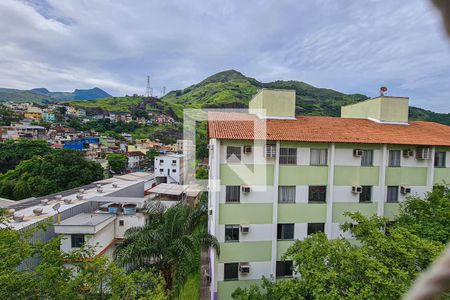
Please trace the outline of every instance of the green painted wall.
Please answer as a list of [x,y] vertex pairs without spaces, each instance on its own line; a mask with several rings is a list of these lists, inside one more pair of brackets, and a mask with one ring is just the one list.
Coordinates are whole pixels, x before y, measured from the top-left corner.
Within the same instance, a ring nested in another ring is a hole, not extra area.
[[341,117],[348,118],[366,118],[370,117],[380,121],[395,122],[401,122],[405,123],[408,122],[408,111],[409,99],[402,97],[378,97],[350,105],[341,107]]
[[397,217],[399,210],[399,203],[385,203],[384,208],[384,216],[391,220],[393,220],[396,215]]
[[253,242],[236,242],[220,243],[220,253],[219,262],[242,262],[246,261],[250,262],[254,262],[271,261],[271,241],[255,241]]
[[282,256],[286,253],[287,249],[295,243],[295,241],[277,241],[277,260],[282,260]]
[[239,287],[243,288],[247,288],[253,285],[261,285],[262,281],[263,280],[241,280],[239,281],[222,281],[218,282],[218,299],[221,300],[227,300],[232,299],[231,294]]
[[374,166],[374,167],[347,166],[346,166],[335,166],[334,175],[334,184],[338,186],[368,185],[375,186],[379,184],[379,167]]
[[[260,113],[268,116],[287,117],[295,117],[295,98],[296,98],[294,90],[278,90],[262,89],[255,95],[249,103],[249,109],[250,113]],[[265,113],[259,110],[265,109]]]
[[272,217],[273,205],[270,203],[223,203],[219,205],[219,224],[272,224]]
[[224,185],[273,185],[274,177],[274,165],[262,165],[264,164],[256,165],[234,164],[221,164],[220,171],[221,184]]
[[279,185],[327,185],[328,167],[326,166],[296,166],[280,165],[279,176]]
[[449,182],[450,184],[450,168],[435,168],[434,171],[434,183],[442,183],[444,182],[448,184]]
[[344,211],[345,212],[355,212],[360,211],[363,215],[370,216],[377,213],[377,203],[333,203],[333,222],[341,223],[349,220],[349,218],[343,216]]
[[386,167],[386,186],[393,185],[399,185],[420,186],[427,186],[427,167]]
[[318,203],[311,204],[305,203],[296,203],[288,204],[278,204],[278,223],[297,223],[320,222],[326,222],[326,204]]

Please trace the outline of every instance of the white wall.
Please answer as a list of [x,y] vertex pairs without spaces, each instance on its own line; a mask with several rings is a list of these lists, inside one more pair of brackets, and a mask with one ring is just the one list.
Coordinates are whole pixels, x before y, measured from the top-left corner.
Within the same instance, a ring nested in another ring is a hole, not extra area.
[[243,146],[239,146],[241,149],[241,161],[227,161],[226,157],[227,151],[227,146],[223,145],[220,148],[220,163],[223,164],[231,163],[234,164],[270,164],[274,164],[274,158],[265,158],[264,155],[265,145],[257,143],[256,145],[249,142],[247,145],[252,146],[252,153],[247,154],[243,153]]
[[[154,168],[155,177],[164,177],[171,176],[167,178],[167,183],[181,183],[182,173],[181,158],[176,156],[166,155],[164,156],[159,156],[155,157]],[[175,161],[174,165],[171,164]],[[175,172],[172,171],[175,170]],[[175,182],[172,181],[175,180]]]
[[[336,148],[335,151],[335,165],[340,166],[361,166],[361,157],[355,157],[353,154],[353,150],[358,148],[357,147],[356,145],[355,148],[346,148],[344,149],[340,148]],[[373,166],[380,166],[381,164],[382,155],[382,151],[377,149],[373,149]]]
[[[121,240],[124,236],[125,231],[133,227],[143,227],[145,224],[146,217],[142,213],[138,213],[134,215],[117,215],[117,217],[115,221],[115,238],[120,238]],[[119,224],[119,220],[123,220],[124,222],[124,226],[120,226]]]
[[[273,224],[249,224],[249,233],[245,233],[239,232],[239,241],[242,242],[265,241],[271,241]],[[219,242],[225,242],[225,225],[237,225],[235,224],[219,224],[218,229],[216,236]],[[229,242],[232,243],[234,242]]]
[[[248,193],[243,193],[241,187],[240,194],[240,203],[273,203],[274,187],[272,186],[262,186],[250,185],[251,191]],[[226,195],[226,186],[221,184],[220,189],[221,187],[220,194],[219,203],[225,203]]]

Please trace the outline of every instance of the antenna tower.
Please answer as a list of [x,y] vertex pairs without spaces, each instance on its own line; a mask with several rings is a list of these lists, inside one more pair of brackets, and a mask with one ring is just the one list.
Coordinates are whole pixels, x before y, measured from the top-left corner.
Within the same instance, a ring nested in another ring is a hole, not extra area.
[[146,91],[146,95],[144,96],[149,97],[151,96],[151,91],[150,80],[150,76],[147,76],[147,82]]

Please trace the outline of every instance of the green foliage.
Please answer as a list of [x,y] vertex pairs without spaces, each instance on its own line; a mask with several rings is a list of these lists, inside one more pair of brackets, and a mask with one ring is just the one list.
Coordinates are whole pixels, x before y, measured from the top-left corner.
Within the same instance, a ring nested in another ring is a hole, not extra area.
[[150,168],[153,170],[154,166],[154,158],[160,155],[159,151],[156,150],[152,148],[153,149],[148,150],[145,154],[148,160]]
[[36,155],[41,156],[51,153],[53,149],[47,145],[46,141],[40,140],[20,140],[18,141],[8,141],[0,144],[0,173],[3,173],[7,171],[15,168],[22,160],[26,160],[31,158]]
[[142,102],[142,97],[131,97],[125,96],[127,97],[115,97],[98,99],[85,101],[78,101],[70,102],[70,104],[75,106],[79,108],[88,109],[92,108],[106,111],[115,113],[126,112],[130,112],[136,106]]
[[450,241],[450,187],[445,185],[438,185],[423,199],[416,197],[409,197],[408,201],[403,202],[400,207],[399,217],[397,221],[399,225],[406,227],[413,233],[426,239],[440,242],[445,244]]
[[103,170],[99,163],[85,160],[82,153],[74,150],[58,150],[44,156],[35,156],[28,160],[22,160],[15,169],[0,175],[0,197],[4,197],[17,200],[34,196],[41,196],[81,186],[103,178]]
[[427,267],[440,252],[443,248],[442,244],[424,239],[411,233],[407,228],[399,226],[386,227],[387,220],[376,216],[368,218],[359,213],[346,213],[352,219],[352,223],[346,223],[341,227],[346,231],[350,231],[360,244],[355,245],[344,239],[328,240],[325,234],[321,233],[312,235],[302,241],[297,241],[289,248],[284,257],[294,262],[296,272],[300,274],[300,278],[273,283],[266,281],[262,289],[255,286],[249,289],[237,289],[233,295],[235,299],[398,299],[408,288],[417,275]]
[[108,155],[107,158],[108,163],[111,170],[113,172],[117,174],[121,174],[125,172],[127,168],[128,163],[128,159],[126,155],[122,154],[114,153]]
[[205,167],[201,167],[196,170],[196,178],[202,180],[202,179],[204,180],[208,179],[208,169]]
[[[32,230],[24,231],[18,231],[8,228],[0,228],[0,275],[0,299],[118,299],[143,299],[162,300],[167,299],[164,289],[164,280],[154,272],[143,270],[138,270],[128,273],[113,263],[108,262],[106,257],[93,257],[92,249],[85,248],[68,254],[63,253],[59,250],[60,238],[55,238],[45,243],[37,242],[33,244],[28,241],[33,231],[42,229],[46,226],[40,226]],[[39,263],[32,269],[18,267],[22,264],[33,257],[39,257]],[[66,267],[67,260],[72,262],[72,269]]]
[[118,244],[115,253],[115,259],[121,265],[125,265],[131,269],[152,267],[161,272],[166,284],[165,288],[168,293],[178,293],[192,271],[198,270],[199,258],[201,248],[212,246],[218,250],[219,245],[217,240],[207,232],[205,226],[207,215],[207,209],[204,204],[194,209],[182,203],[167,209],[159,202],[152,202],[147,205],[148,212],[150,216],[148,224],[141,228],[133,228],[128,230],[122,243]]

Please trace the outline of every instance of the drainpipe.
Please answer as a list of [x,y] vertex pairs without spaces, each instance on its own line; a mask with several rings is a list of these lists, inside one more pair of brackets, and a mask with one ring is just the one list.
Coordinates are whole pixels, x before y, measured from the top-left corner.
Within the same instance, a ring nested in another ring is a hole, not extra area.
[[334,184],[334,176],[335,154],[335,143],[331,143],[329,150],[330,155],[329,156],[329,162],[328,173],[326,197],[327,201],[326,220],[325,229],[328,239],[332,239],[333,237],[332,231],[333,225],[332,226],[333,206]]

